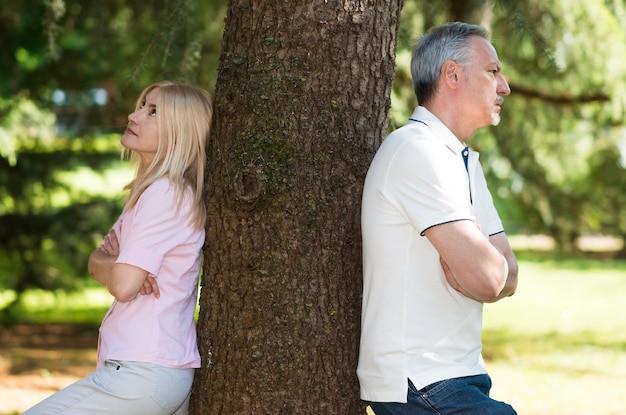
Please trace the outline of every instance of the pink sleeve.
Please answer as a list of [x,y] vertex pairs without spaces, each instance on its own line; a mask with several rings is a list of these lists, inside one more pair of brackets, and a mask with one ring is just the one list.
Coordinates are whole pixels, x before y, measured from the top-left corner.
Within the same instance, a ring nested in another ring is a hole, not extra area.
[[190,212],[190,206],[187,198],[181,206],[179,211],[177,211],[174,191],[166,180],[162,180],[153,184],[145,190],[139,199],[136,206],[130,211],[121,224],[120,251],[117,262],[130,264],[145,270],[157,277],[165,254],[181,243],[192,230],[188,220]]

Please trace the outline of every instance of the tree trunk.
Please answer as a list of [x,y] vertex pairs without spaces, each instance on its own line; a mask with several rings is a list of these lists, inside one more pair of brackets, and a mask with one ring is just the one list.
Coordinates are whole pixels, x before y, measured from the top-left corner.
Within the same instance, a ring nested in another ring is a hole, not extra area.
[[206,183],[209,214],[198,332],[203,367],[197,372],[190,410],[192,414],[363,414],[363,405],[359,402],[356,369],[360,323],[361,273],[360,208],[362,185],[369,164],[386,131],[402,0],[358,1],[319,0],[271,1],[230,0],[228,9],[216,90],[215,117]]

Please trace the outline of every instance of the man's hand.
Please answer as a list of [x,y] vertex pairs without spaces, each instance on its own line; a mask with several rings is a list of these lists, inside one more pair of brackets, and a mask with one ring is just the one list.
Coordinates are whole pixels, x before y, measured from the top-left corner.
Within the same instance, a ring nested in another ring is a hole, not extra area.
[[442,257],[440,257],[440,262],[442,266],[446,279],[449,285],[454,289],[463,295],[469,298],[473,299],[471,295],[466,291],[461,286],[455,278],[451,270]]

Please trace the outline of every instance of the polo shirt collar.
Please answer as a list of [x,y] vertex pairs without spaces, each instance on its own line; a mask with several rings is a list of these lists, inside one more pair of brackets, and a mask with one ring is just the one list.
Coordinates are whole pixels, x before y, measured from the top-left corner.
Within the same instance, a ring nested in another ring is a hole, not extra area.
[[425,107],[417,106],[406,125],[408,125],[417,122],[423,123],[432,129],[436,137],[437,137],[452,151],[456,154],[460,154],[466,146],[451,132],[447,126]]

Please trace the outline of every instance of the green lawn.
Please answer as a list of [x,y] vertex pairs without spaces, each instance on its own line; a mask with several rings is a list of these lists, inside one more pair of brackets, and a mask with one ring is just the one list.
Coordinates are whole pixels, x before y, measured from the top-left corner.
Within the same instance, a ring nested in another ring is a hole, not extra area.
[[521,415],[626,415],[626,312],[626,262],[590,260],[538,261],[520,261],[520,283],[516,295],[498,303],[485,306],[484,353],[494,384],[492,395],[513,405]]
[[[38,290],[31,290],[24,294],[18,307],[15,312],[19,319],[18,323],[84,323],[99,324],[112,302],[112,298],[105,288],[95,287],[71,292],[65,292],[60,290],[53,292]],[[14,299],[14,293],[5,291],[0,293],[0,307]]]
[[[513,297],[485,306],[484,343],[484,355],[494,383],[492,397],[511,403],[521,415],[626,415],[626,295],[626,261],[606,261],[583,259],[553,260],[545,259],[546,255],[523,255],[520,261],[520,281],[518,291]],[[92,288],[79,292],[54,294],[37,291],[29,293],[24,300],[24,306],[19,315],[26,322],[70,322],[98,324],[112,299],[103,288]],[[0,305],[10,300],[10,294],[0,292]]]

